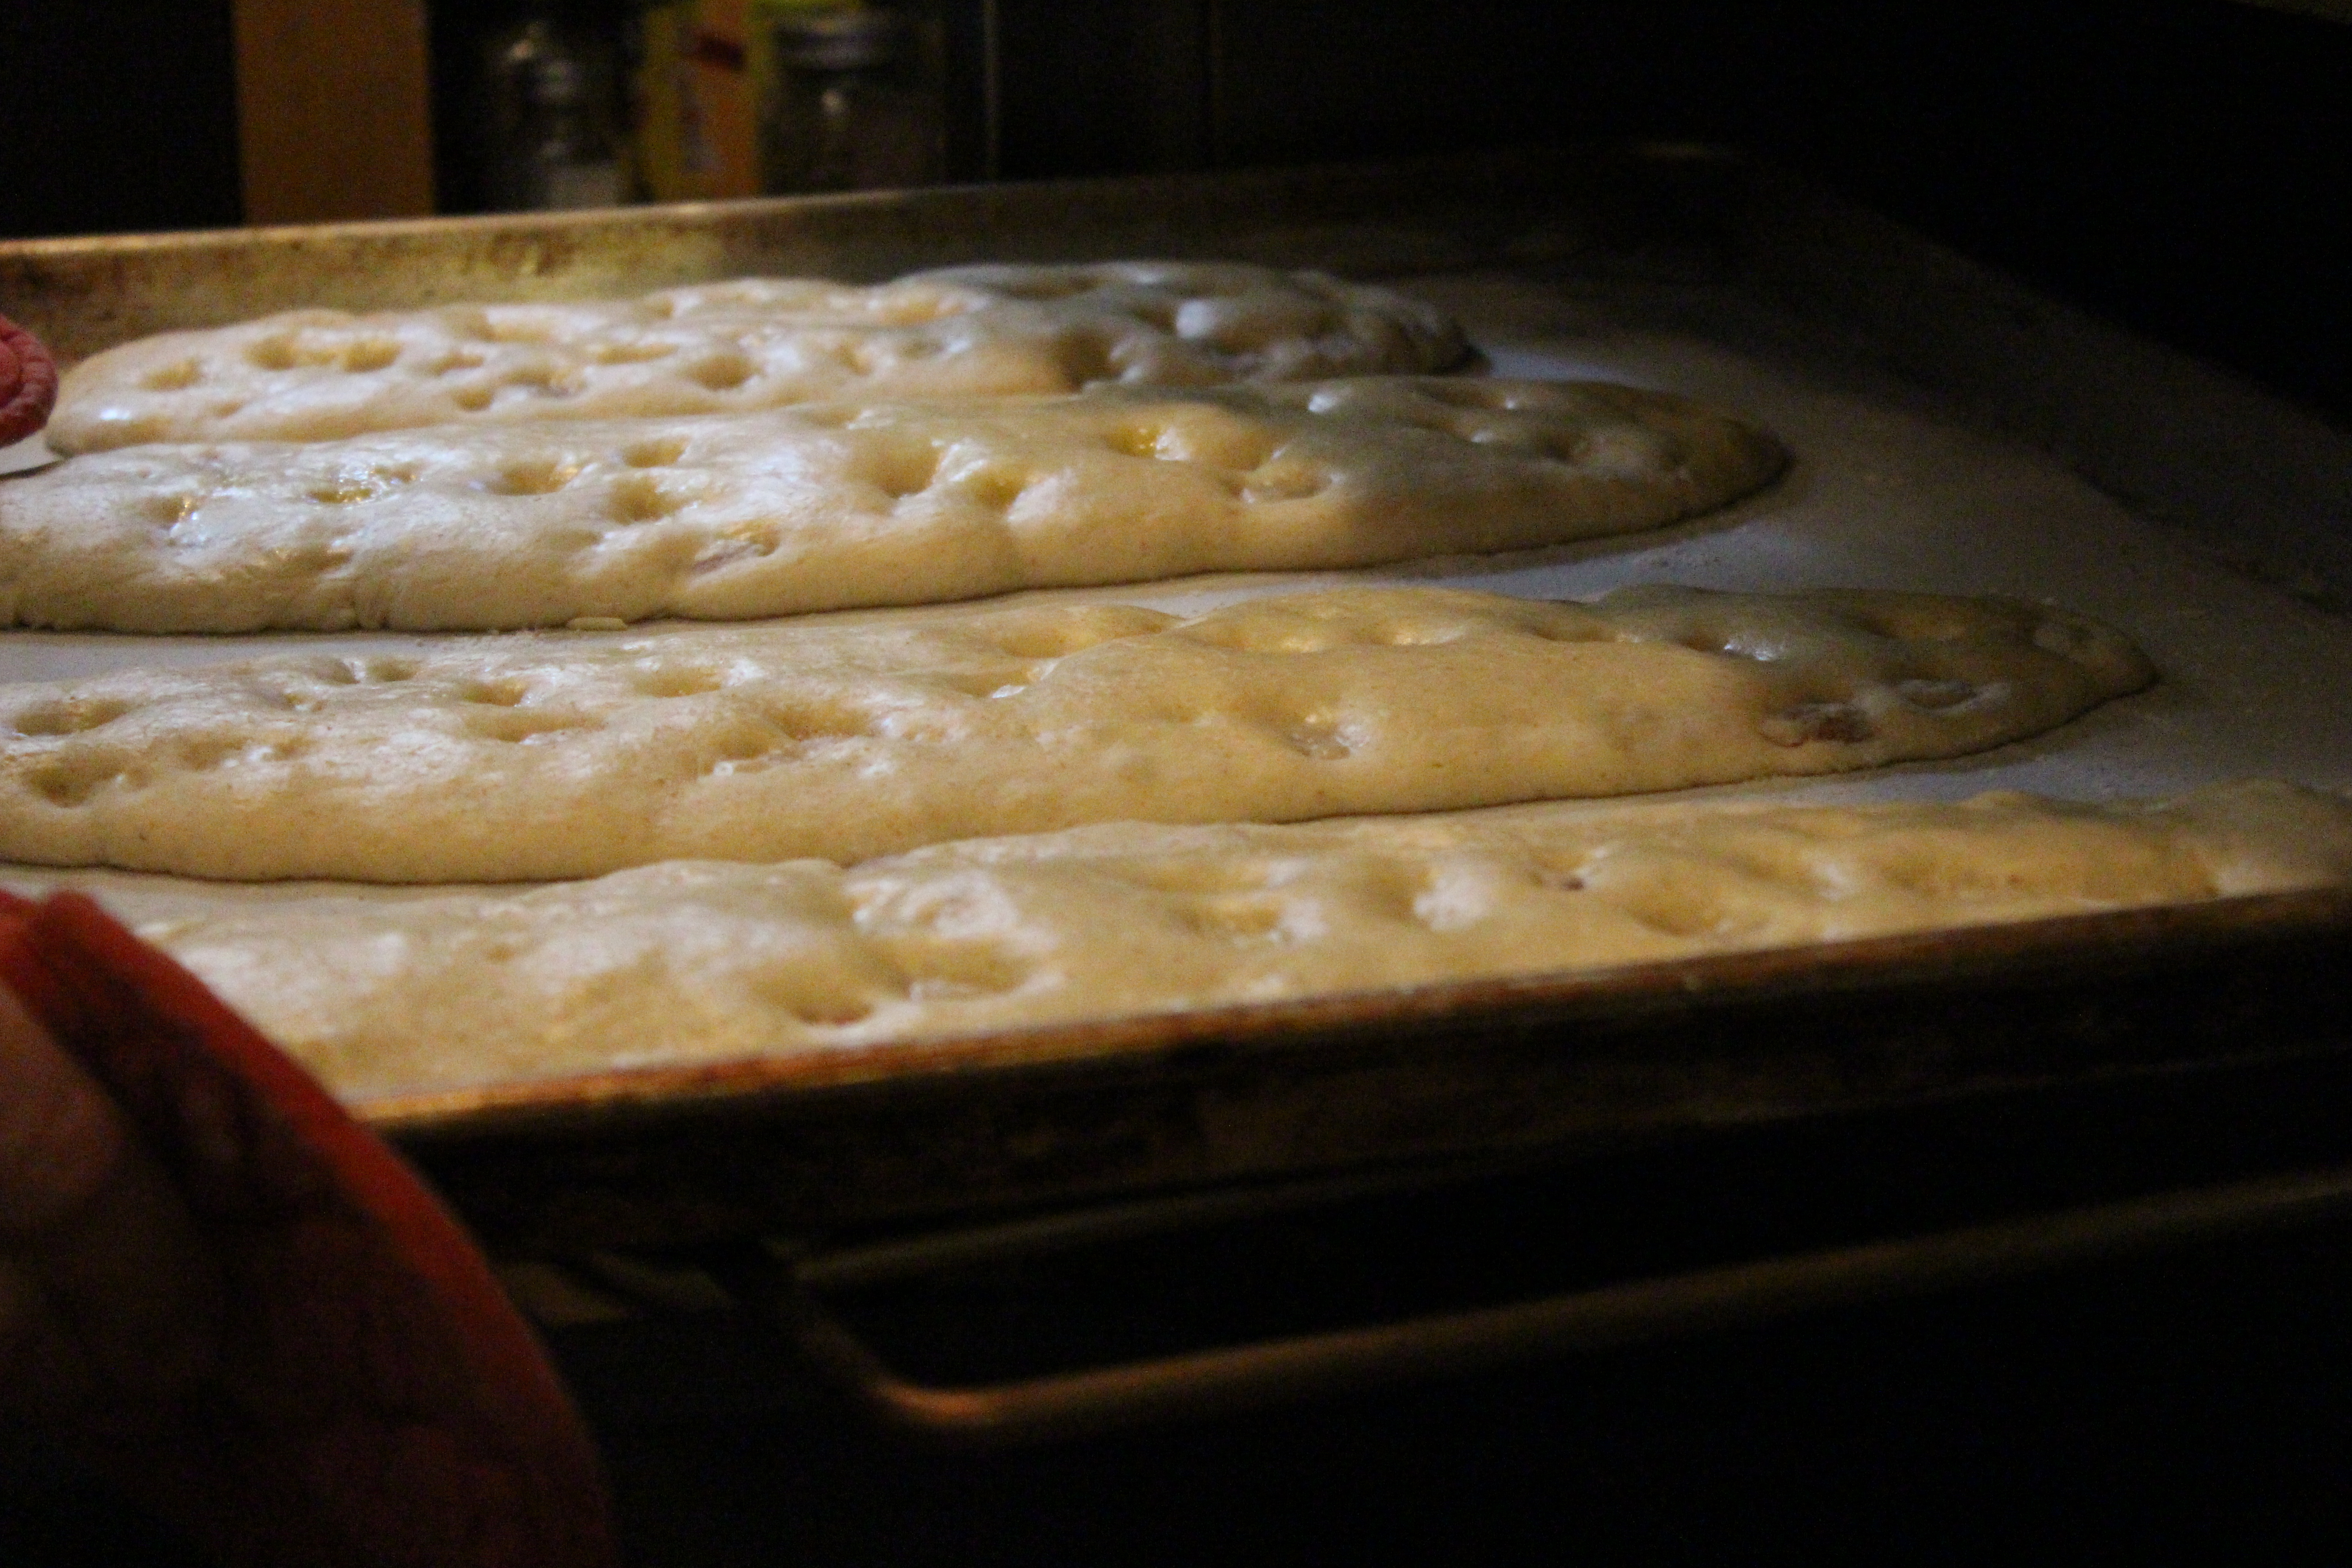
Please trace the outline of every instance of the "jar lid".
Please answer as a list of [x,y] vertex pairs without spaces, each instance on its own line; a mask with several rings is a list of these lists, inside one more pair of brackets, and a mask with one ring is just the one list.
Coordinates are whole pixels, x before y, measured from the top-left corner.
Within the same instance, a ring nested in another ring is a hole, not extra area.
[[779,58],[789,67],[809,70],[847,70],[871,68],[890,63],[897,56],[907,26],[903,17],[886,11],[845,9],[793,16],[778,19],[774,38]]

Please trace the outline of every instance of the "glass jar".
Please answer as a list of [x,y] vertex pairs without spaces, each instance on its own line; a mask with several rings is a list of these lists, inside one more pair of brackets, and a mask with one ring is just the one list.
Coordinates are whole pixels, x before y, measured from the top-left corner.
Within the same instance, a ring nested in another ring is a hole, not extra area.
[[891,188],[937,183],[942,176],[941,115],[922,68],[917,36],[903,16],[877,8],[780,9],[772,14],[769,57],[760,116],[762,187],[769,195]]
[[487,50],[484,89],[487,193],[492,210],[532,210],[614,206],[628,196],[626,174],[608,91],[609,75],[593,51],[541,15],[494,38]]

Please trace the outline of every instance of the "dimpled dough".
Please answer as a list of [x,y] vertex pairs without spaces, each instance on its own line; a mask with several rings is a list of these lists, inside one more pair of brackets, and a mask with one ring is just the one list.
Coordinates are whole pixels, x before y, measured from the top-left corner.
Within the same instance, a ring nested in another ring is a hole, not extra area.
[[2173,804],[2067,805],[2002,794],[1956,805],[1535,806],[1496,812],[1281,826],[1162,827],[1120,823],[1038,837],[961,842],[846,870],[812,860],[769,867],[678,861],[535,890],[440,890],[387,902],[325,889],[101,886],[100,897],[347,1096],[363,1099],[655,1064],[676,1066],[1497,974],[1555,972],[2344,882],[2352,872],[2352,810],[2338,799],[2273,784],[2210,789]]
[[857,860],[943,840],[1124,819],[1262,822],[1625,793],[1962,754],[2045,730],[2152,679],[2147,662],[2115,632],[2056,610],[2011,602],[1871,593],[1736,595],[1658,586],[1621,591],[1588,606],[1426,588],[1355,588],[1246,601],[1187,619],[1136,606],[1048,605],[852,626],[691,629],[599,644],[527,635],[405,658],[295,657],[0,689],[0,858],[51,864],[106,864],[219,878],[462,881],[576,878],[668,858]]
[[1350,285],[1324,275],[1233,264],[1114,262],[1075,266],[984,266],[925,272],[868,288],[810,279],[751,279],[663,290],[631,300],[450,306],[358,316],[322,309],[285,313],[234,326],[147,336],[95,355],[68,371],[47,434],[55,450],[79,452],[150,442],[320,439],[452,422],[495,424],[744,411],[840,396],[952,396],[1065,393],[1098,381],[1172,386],[1444,369],[1466,352],[1458,328],[1441,312],[1388,290]]
[[1515,549],[1661,524],[1720,504],[1770,479],[1783,460],[1769,438],[1674,397],[1604,384],[1373,377],[1289,387],[1160,394],[1106,388],[1067,399],[929,405],[828,405],[747,416],[389,433],[321,444],[143,447],[82,458],[0,489],[0,623],[156,632],[238,632],[273,628],[494,629],[564,624],[576,618],[749,618],[855,605],[938,602],[1036,586],[1145,580],[1202,571],[1339,568],[1438,553]]

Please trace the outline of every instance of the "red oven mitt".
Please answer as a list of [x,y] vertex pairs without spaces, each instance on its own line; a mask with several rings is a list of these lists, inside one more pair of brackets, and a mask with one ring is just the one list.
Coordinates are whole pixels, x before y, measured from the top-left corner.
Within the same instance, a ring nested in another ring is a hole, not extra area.
[[58,384],[55,364],[46,347],[27,331],[0,315],[0,447],[27,437],[43,427],[53,405]]
[[130,933],[86,897],[67,891],[37,905],[0,890],[0,981],[120,1104],[131,1128],[171,1179],[218,1275],[219,1320],[205,1365],[133,1419],[96,1422],[92,1453],[116,1483],[225,1563],[409,1568],[605,1568],[616,1562],[599,1466],[584,1427],[531,1334],[504,1296],[475,1245],[399,1158],[186,971]]

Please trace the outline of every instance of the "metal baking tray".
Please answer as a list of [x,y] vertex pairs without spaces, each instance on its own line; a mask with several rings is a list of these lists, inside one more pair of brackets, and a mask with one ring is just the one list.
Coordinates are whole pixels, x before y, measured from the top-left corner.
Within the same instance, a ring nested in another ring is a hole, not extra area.
[[[1760,417],[1797,450],[1795,473],[1769,496],[1653,537],[1375,572],[1563,596],[1662,576],[1728,587],[1845,584],[2049,595],[2122,624],[2158,658],[2166,684],[2043,740],[1978,758],[1766,792],[1798,800],[2044,788],[2073,794],[2161,793],[2241,773],[2352,785],[2352,628],[2329,609],[2352,575],[2352,440],[2222,374],[2089,320],[1752,158],[1701,147],[1567,149],[1380,166],[1048,184],[561,215],[0,243],[0,305],[72,358],[138,333],[289,308],[599,295],[754,271],[873,279],[952,261],[1133,256],[1233,258],[1386,279],[1456,308],[1499,374],[1601,374],[1691,391]],[[359,1108],[425,1163],[480,1232],[508,1251],[667,1246],[850,1227],[1532,1150],[1610,1150],[1774,1121],[2344,1051],[2336,974],[2352,934],[2352,894],[2313,892],[1589,973],[1486,981],[936,1041],[392,1097]],[[121,638],[0,635],[0,678],[243,654],[254,639]],[[1325,577],[1202,580],[1088,593],[1181,607]]]

